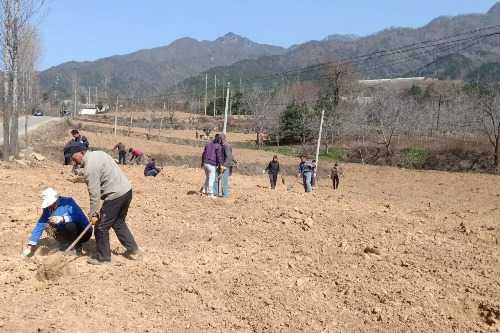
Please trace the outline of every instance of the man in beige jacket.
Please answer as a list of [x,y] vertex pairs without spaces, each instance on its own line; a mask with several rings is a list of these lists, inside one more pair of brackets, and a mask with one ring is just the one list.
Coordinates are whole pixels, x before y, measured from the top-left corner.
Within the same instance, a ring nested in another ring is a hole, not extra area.
[[[89,259],[89,264],[99,265],[111,262],[111,253],[109,239],[109,229],[112,228],[115,232],[119,241],[126,249],[125,256],[130,259],[135,260],[140,257],[141,252],[136,242],[125,221],[132,198],[132,189],[131,184],[126,176],[111,157],[107,153],[100,151],[87,151],[84,145],[78,143],[70,145],[69,150],[73,162],[81,167],[81,173],[87,183],[90,200],[90,219],[95,226],[94,234],[96,241],[97,254],[96,258]],[[99,209],[100,200],[103,200],[102,207]]]

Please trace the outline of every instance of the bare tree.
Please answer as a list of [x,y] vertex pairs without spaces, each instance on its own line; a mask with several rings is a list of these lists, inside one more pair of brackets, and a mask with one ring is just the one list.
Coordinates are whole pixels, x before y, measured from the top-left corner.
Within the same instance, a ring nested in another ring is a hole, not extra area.
[[262,88],[255,88],[248,91],[245,96],[245,101],[252,115],[254,125],[254,129],[256,133],[256,142],[258,147],[261,148],[263,144],[263,137],[265,132],[269,125],[269,121],[271,120],[269,109],[271,103],[273,99],[273,91],[261,89]]
[[473,93],[473,101],[474,114],[476,115],[478,123],[493,149],[494,168],[497,173],[500,172],[500,89],[498,88],[483,89],[477,88]]
[[403,122],[403,117],[408,102],[402,99],[401,96],[395,95],[385,90],[381,90],[373,97],[373,101],[367,105],[368,108],[366,116],[367,122],[369,126],[375,129],[377,141],[376,143],[384,146],[386,160],[389,160],[393,153],[392,147],[394,138],[398,131],[401,127]]
[[28,125],[28,121],[31,110],[35,107],[35,102],[33,94],[33,87],[35,83],[36,73],[36,65],[41,53],[40,46],[41,44],[37,30],[33,27],[28,27],[25,32],[21,42],[20,55],[20,71],[22,74],[21,97],[22,112],[25,116],[24,129],[26,146],[29,144]]
[[0,0],[0,7],[1,37],[3,54],[4,80],[4,100],[3,117],[4,143],[3,158],[6,159],[13,155],[17,155],[18,151],[18,129],[19,107],[20,98],[19,93],[19,79],[21,58],[21,54],[23,47],[23,37],[28,35],[27,31],[32,28],[31,21],[44,5],[45,0]]

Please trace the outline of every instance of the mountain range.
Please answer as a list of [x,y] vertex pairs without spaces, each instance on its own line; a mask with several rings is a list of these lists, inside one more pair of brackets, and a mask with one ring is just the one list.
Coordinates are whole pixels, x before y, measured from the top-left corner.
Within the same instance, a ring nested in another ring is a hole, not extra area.
[[[416,47],[413,51],[395,52],[383,57],[365,57],[363,62],[356,62],[356,68],[362,78],[378,78],[418,74],[454,79],[467,77],[468,73],[486,64],[500,62],[500,3],[496,3],[487,13],[436,18],[422,28],[390,28],[368,36],[342,35],[332,35],[317,41],[311,41],[288,48],[259,44],[231,32],[213,41],[200,41],[190,38],[181,38],[167,46],[106,58],[91,62],[68,62],[41,72],[39,77],[44,92],[59,91],[64,95],[70,95],[72,82],[76,76],[81,87],[96,87],[111,94],[138,96],[158,94],[176,85],[181,87],[202,86],[205,74],[209,75],[212,81],[215,74],[223,80],[236,82],[242,78],[246,82],[256,78],[297,68],[302,68],[334,59],[355,59],[368,54],[379,54],[383,50],[393,50],[410,45],[426,45],[425,49]],[[433,44],[424,43],[440,40],[445,42]],[[461,42],[446,44],[450,39]]]

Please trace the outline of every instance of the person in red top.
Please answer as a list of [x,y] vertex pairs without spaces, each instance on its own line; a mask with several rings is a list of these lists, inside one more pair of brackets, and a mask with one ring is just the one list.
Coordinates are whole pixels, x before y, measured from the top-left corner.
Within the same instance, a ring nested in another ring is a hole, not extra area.
[[130,161],[128,162],[132,163],[134,160],[136,164],[142,164],[143,160],[144,154],[143,152],[136,148],[130,148],[129,151],[130,155],[131,153]]

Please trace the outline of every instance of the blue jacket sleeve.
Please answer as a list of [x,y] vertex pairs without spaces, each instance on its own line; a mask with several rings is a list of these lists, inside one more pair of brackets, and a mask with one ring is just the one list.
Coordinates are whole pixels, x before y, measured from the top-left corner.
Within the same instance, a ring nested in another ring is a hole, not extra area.
[[33,245],[37,245],[38,242],[41,237],[41,236],[47,225],[49,217],[50,217],[50,213],[48,209],[44,209],[42,215],[39,219],[34,229],[33,229],[31,237],[28,243],[28,244]]
[[72,222],[84,227],[88,224],[88,220],[86,216],[76,202],[72,198],[68,198],[67,205],[64,206],[62,212],[59,214],[56,210],[57,215],[60,215],[64,217],[64,221],[67,223]]

